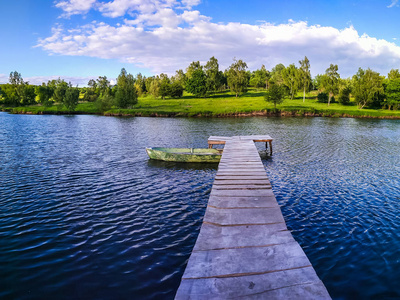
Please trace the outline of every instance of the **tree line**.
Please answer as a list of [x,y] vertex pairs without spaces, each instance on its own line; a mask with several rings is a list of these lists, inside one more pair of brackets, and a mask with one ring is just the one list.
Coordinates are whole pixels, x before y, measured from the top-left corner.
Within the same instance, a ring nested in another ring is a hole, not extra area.
[[400,73],[398,69],[392,69],[386,77],[370,69],[365,69],[360,68],[354,76],[344,79],[340,77],[338,65],[331,64],[326,70],[324,74],[319,74],[312,78],[310,71],[310,62],[307,57],[299,61],[298,66],[291,64],[287,66],[278,63],[270,72],[263,64],[260,69],[249,71],[246,63],[240,59],[234,59],[232,64],[224,71],[220,71],[218,60],[213,56],[203,65],[198,61],[193,61],[184,72],[181,68],[172,76],[162,73],[158,75],[146,77],[139,73],[135,77],[122,68],[115,85],[112,85],[105,75],[88,81],[87,87],[81,88],[75,87],[61,79],[49,81],[38,86],[31,85],[23,80],[17,71],[10,73],[9,83],[0,85],[0,103],[16,106],[38,104],[49,107],[55,103],[63,104],[68,110],[74,110],[79,101],[94,102],[102,112],[112,107],[125,108],[134,106],[138,101],[138,96],[145,96],[150,95],[161,99],[182,97],[184,91],[198,97],[207,97],[219,92],[229,90],[237,97],[247,92],[248,87],[252,87],[266,90],[265,99],[276,104],[281,103],[286,96],[293,100],[299,91],[303,93],[303,103],[309,90],[314,90],[318,91],[317,101],[329,104],[337,102],[348,106],[352,97],[360,110],[365,107],[376,108],[399,109],[400,103]]
[[102,111],[108,110],[113,106],[124,108],[135,105],[138,99],[138,95],[135,83],[136,79],[123,68],[117,79],[116,85],[112,85],[106,76],[101,76],[96,80],[89,80],[88,87],[82,88],[75,87],[71,84],[62,79],[51,80],[41,85],[34,86],[23,80],[21,74],[16,71],[10,73],[8,84],[0,85],[0,104],[19,106],[39,104],[49,107],[55,104],[60,104],[66,107],[70,111],[74,111],[79,101],[95,102],[96,106]]

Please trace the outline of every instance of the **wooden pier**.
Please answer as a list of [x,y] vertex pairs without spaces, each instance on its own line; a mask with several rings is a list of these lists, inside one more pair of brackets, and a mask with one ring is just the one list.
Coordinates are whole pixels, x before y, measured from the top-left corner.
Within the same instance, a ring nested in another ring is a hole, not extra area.
[[328,292],[318,277],[300,245],[296,242],[287,228],[279,206],[275,198],[254,141],[264,141],[271,137],[265,136],[236,136],[234,137],[210,137],[211,145],[221,143],[225,144],[223,153],[212,189],[200,232],[184,273],[175,299],[227,299],[231,298],[250,299],[330,299]]

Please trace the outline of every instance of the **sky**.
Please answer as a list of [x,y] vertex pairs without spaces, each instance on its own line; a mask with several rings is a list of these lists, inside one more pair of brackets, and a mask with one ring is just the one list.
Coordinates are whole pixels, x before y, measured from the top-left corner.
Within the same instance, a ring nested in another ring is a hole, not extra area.
[[18,71],[24,79],[32,84],[40,84],[59,77],[76,85],[85,86],[89,79],[104,75],[113,81],[124,67],[132,75],[141,74],[148,76],[164,73],[172,75],[179,69],[185,70],[192,61],[199,61],[204,65],[212,55],[218,59],[221,71],[229,68],[234,58],[244,60],[252,71],[258,69],[263,65],[270,70],[278,63],[298,65],[306,55],[310,61],[312,76],[324,73],[331,63],[337,64],[342,78],[347,78],[355,74],[359,68],[370,68],[385,76],[392,68],[400,69],[400,0],[311,0],[305,1],[295,0],[79,0],[0,0],[0,42],[0,83],[7,83],[10,72]]

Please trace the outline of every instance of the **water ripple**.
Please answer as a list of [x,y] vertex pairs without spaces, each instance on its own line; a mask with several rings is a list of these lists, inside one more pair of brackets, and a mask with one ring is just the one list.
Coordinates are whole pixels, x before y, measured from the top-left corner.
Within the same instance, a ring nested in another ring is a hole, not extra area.
[[276,118],[222,119],[110,118],[94,116],[16,116],[0,113],[0,227],[0,298],[29,299],[53,298],[62,299],[167,299],[173,298],[198,233],[216,171],[216,165],[181,164],[149,161],[144,150],[146,146],[182,146],[204,147],[209,135],[228,135],[271,134],[274,138],[274,157],[265,157],[265,145],[257,144],[289,228],[308,256],[333,297],[338,299],[399,298],[400,264],[399,256],[400,198],[400,122],[394,121],[339,119],[282,119]]

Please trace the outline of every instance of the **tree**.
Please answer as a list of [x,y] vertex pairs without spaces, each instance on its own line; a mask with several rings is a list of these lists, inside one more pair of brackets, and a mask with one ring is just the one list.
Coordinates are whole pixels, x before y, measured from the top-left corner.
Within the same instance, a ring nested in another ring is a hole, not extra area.
[[11,87],[11,91],[9,91],[9,99],[11,104],[18,105],[23,104],[21,105],[26,105],[35,103],[35,97],[34,86],[28,84],[30,83],[24,81],[20,73],[16,71],[10,73],[9,80]]
[[339,87],[338,102],[343,105],[348,105],[350,102],[350,94],[352,90],[351,81],[351,79],[347,78],[349,79],[340,79],[339,82]]
[[10,84],[14,86],[22,85],[26,82],[24,82],[22,77],[21,74],[16,71],[10,73],[9,80]]
[[284,99],[285,92],[282,86],[278,84],[271,82],[266,94],[264,98],[265,101],[270,102],[274,104],[274,108],[276,109],[276,105],[279,104],[283,103]]
[[51,106],[54,103],[50,100],[52,97],[54,92],[53,88],[48,85],[47,85],[44,83],[41,84],[43,85],[37,86],[35,88],[35,92],[38,98],[38,102],[47,107]]
[[135,86],[135,80],[132,74],[127,74],[126,70],[123,67],[120,74],[117,79],[117,87],[115,97],[115,102],[117,107],[122,108],[126,108],[132,105],[134,105],[138,102],[138,98],[137,93]]
[[104,112],[110,109],[111,109],[114,99],[111,95],[105,95],[101,97],[100,97],[96,100],[95,105],[100,112]]
[[172,82],[170,86],[170,96],[174,98],[178,98],[182,97],[183,93],[183,88],[180,84],[179,82]]
[[67,89],[65,93],[65,95],[63,103],[66,108],[70,111],[74,111],[78,103],[79,99],[79,90],[77,87],[73,87],[70,85]]
[[330,66],[326,71],[323,77],[321,82],[322,86],[329,95],[328,102],[328,106],[329,106],[332,96],[336,95],[338,93],[340,76],[338,72],[338,66],[336,65],[330,64]]
[[281,85],[284,83],[282,75],[282,72],[285,68],[286,67],[282,64],[277,64],[273,69],[272,67],[270,81],[276,84]]
[[220,77],[218,60],[213,56],[209,60],[204,67],[205,72],[206,76],[206,81],[207,91],[216,91],[220,88],[221,84]]
[[200,63],[199,61],[193,61],[188,67],[186,70],[186,78],[189,79],[193,76],[194,71],[199,70],[203,70],[203,68]]
[[281,72],[284,84],[289,88],[289,90],[290,96],[292,101],[295,93],[297,93],[299,85],[299,72],[297,68],[296,68],[294,64],[291,64]]
[[164,74],[159,75],[163,78],[162,79],[160,83],[159,94],[162,98],[164,101],[165,99],[165,97],[170,95],[170,80],[167,75],[163,76]]
[[270,77],[270,75],[269,70],[268,72],[263,64],[261,67],[262,68],[255,71],[251,74],[250,83],[250,85],[255,87],[258,88],[263,88],[263,86],[266,90],[268,87],[268,81]]
[[136,77],[135,84],[135,86],[139,96],[141,96],[147,92],[145,83],[146,77],[145,77],[140,73],[138,73]]
[[303,104],[305,101],[305,97],[306,91],[309,91],[309,89],[311,82],[310,63],[306,55],[304,59],[299,61],[300,65],[299,74],[300,72],[300,86],[304,87],[303,88]]
[[312,79],[313,90],[316,90],[321,91],[322,89],[322,82],[324,77],[325,76],[321,74],[317,74],[314,78],[315,79]]
[[[66,92],[69,86],[67,82],[58,78],[59,79],[54,82],[54,87],[55,85],[53,96],[54,101],[58,103],[63,103]],[[50,83],[51,86],[53,83]]]
[[19,98],[17,94],[16,88],[11,84],[4,84],[2,87],[2,101],[6,104],[17,106],[19,103]]
[[386,103],[388,107],[389,111],[392,107],[397,109],[400,105],[400,78],[394,78],[390,80],[389,80],[386,87],[385,91],[386,97]]
[[159,76],[156,77],[151,77],[146,80],[146,88],[148,84],[149,85],[148,90],[151,95],[155,98],[159,97],[160,85],[161,80],[160,80]]
[[106,76],[99,76],[99,78],[97,80],[97,84],[98,94],[100,97],[104,96],[112,94],[111,93],[111,86],[110,82],[107,78]]
[[171,80],[174,84],[175,82],[177,83],[182,87],[184,88],[187,79],[185,74],[181,68],[180,70],[176,71],[175,77],[174,75],[171,79]]
[[228,83],[229,88],[235,93],[236,97],[236,98],[241,94],[247,92],[248,78],[246,73],[247,65],[246,63],[239,59],[239,60],[234,59],[234,63],[229,67],[227,75]]
[[88,87],[86,89],[83,97],[83,101],[91,102],[95,102],[98,98],[100,93],[98,88],[97,81],[93,79],[90,79],[88,83]]
[[400,74],[399,69],[391,69],[390,72],[389,71],[387,78],[388,76],[388,80],[396,79],[400,78]]
[[364,70],[361,68],[359,68],[358,72],[353,76],[352,81],[353,88],[352,93],[354,97],[359,109],[363,108],[367,105],[376,105],[380,98],[380,93],[383,93],[383,78],[378,74],[380,73],[375,72],[370,69]]
[[203,70],[202,69],[198,69],[194,71],[193,72],[190,78],[188,78],[186,84],[186,88],[187,92],[191,93],[197,97],[205,97],[207,93],[207,87],[206,76]]

